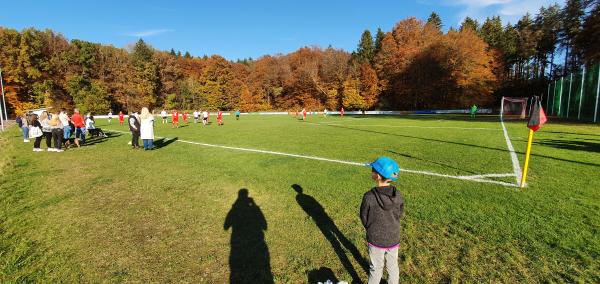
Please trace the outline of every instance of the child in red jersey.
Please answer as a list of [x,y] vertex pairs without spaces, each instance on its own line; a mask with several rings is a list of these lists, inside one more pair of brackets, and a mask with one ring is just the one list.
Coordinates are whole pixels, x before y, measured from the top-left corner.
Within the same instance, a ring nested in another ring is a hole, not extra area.
[[177,110],[173,110],[172,115],[172,128],[176,127],[174,126],[176,125],[178,129],[179,127],[179,114]]
[[222,125],[223,125],[222,118],[222,113],[218,108],[217,113],[217,121],[219,126]]
[[118,115],[119,123],[122,126],[124,122],[124,115],[122,111],[120,111]]

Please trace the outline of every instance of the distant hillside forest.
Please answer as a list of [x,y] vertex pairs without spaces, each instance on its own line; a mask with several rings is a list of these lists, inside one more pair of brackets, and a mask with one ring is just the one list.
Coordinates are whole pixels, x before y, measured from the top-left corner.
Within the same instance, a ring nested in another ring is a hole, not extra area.
[[84,112],[103,114],[109,111],[138,111],[142,107],[188,110],[196,109],[257,111],[272,110],[290,110],[304,107],[309,110],[338,109],[343,106],[346,110],[406,110],[452,108],[465,108],[469,105],[494,106],[500,96],[528,96],[544,94],[549,81],[584,65],[598,62],[600,58],[600,5],[598,1],[568,0],[563,8],[557,5],[541,8],[535,16],[527,14],[515,24],[503,25],[500,16],[490,17],[481,24],[468,16],[458,29],[450,28],[444,33],[441,18],[434,12],[426,21],[410,18],[398,22],[391,31],[385,32],[379,29],[373,34],[367,30],[361,36],[356,50],[351,53],[331,47],[304,47],[285,55],[269,55],[232,62],[218,55],[194,57],[187,52],[156,50],[141,39],[127,48],[118,48],[75,39],[70,41],[60,34],[50,30],[25,29],[21,31],[0,27],[0,60],[9,111],[13,114],[39,107],[78,108]]

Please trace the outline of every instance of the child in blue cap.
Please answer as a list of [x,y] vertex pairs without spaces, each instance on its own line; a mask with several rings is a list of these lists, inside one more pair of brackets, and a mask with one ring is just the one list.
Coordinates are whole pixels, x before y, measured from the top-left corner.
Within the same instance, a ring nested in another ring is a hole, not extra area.
[[402,195],[390,182],[397,180],[400,170],[398,164],[393,160],[387,157],[380,157],[371,164],[372,170],[371,178],[376,182],[377,186],[364,194],[360,210],[361,221],[366,230],[366,235],[368,244],[369,260],[370,268],[368,282],[370,284],[380,283],[383,274],[384,260],[387,268],[388,276],[387,283],[394,284],[399,283],[398,251],[400,242],[400,218],[402,217],[404,209],[404,200]]

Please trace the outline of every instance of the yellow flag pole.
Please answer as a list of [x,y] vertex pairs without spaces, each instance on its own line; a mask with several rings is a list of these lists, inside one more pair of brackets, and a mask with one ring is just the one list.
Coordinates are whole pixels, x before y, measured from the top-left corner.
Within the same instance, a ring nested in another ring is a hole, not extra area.
[[533,137],[534,130],[529,129],[528,142],[526,152],[525,162],[524,166],[521,180],[520,185],[521,188],[524,188],[526,183],[526,179],[527,175],[529,162]]

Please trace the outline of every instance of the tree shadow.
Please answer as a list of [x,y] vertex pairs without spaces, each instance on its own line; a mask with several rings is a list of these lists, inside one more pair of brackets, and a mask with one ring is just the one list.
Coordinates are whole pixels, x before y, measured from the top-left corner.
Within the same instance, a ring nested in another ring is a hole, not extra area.
[[293,184],[291,187],[297,192],[296,199],[297,202],[300,206],[315,223],[322,233],[330,243],[345,269],[349,272],[352,278],[352,283],[362,283],[358,274],[346,254],[344,248],[349,251],[365,272],[368,272],[368,265],[366,261],[362,256],[354,244],[349,240],[345,236],[339,229],[318,201],[311,196],[303,193],[303,188],[297,184]]
[[320,283],[318,282],[324,283],[328,280],[333,281],[331,282],[335,283],[339,282],[339,279],[337,279],[334,273],[330,268],[326,267],[321,267],[318,269],[314,269],[309,271],[307,275],[308,279],[307,283],[315,284],[316,283]]
[[412,159],[422,161],[428,163],[439,165],[444,167],[453,169],[458,171],[463,172],[474,174],[474,175],[478,173],[460,168],[454,167],[454,166],[439,162],[429,160],[416,157],[409,154],[405,154],[393,151],[394,150],[387,150],[385,151],[396,155],[401,156]]
[[596,136],[600,137],[600,135],[599,134],[585,133],[566,132],[560,131],[544,131],[544,133],[564,134],[573,135],[590,136]]
[[157,140],[154,141],[154,147],[155,149],[159,149],[165,147],[174,142],[178,140],[178,137],[176,137],[169,139],[165,138],[161,138]]
[[555,148],[562,149],[578,151],[596,152],[596,153],[600,152],[600,143],[588,142],[584,141],[566,140],[559,140],[545,139],[538,141],[534,142],[534,144],[542,145]]
[[238,197],[227,215],[223,227],[225,231],[231,228],[231,248],[229,260],[230,270],[230,283],[274,283],[270,265],[270,257],[264,234],[267,229],[267,223],[265,218],[259,207],[252,198],[248,196],[248,190],[243,188],[238,191]]
[[[430,142],[434,142],[457,145],[461,146],[474,147],[484,149],[492,150],[497,151],[506,152],[509,150],[498,148],[478,145],[465,143],[461,142],[448,141],[434,138],[426,138],[415,136],[408,135],[404,134],[391,133],[373,130],[365,129],[359,129],[341,125],[327,124],[321,124],[325,126],[355,131],[383,135],[387,135],[406,138],[416,139],[425,141]],[[567,159],[532,153],[531,156],[541,157],[564,162],[568,162],[591,166],[600,167],[600,164],[595,163],[572,160]],[[523,152],[519,152],[515,152],[519,154],[524,154]]]

